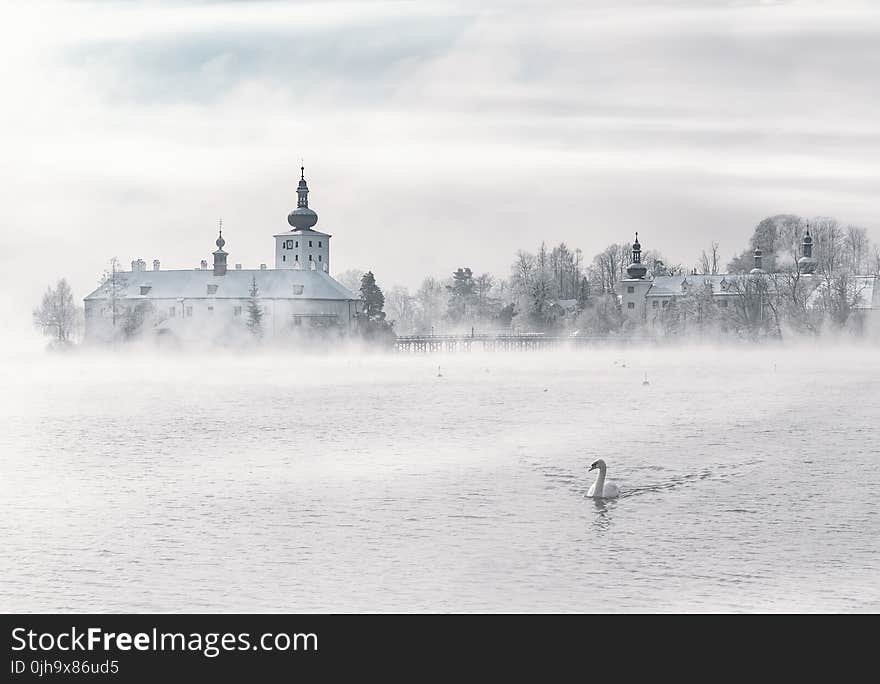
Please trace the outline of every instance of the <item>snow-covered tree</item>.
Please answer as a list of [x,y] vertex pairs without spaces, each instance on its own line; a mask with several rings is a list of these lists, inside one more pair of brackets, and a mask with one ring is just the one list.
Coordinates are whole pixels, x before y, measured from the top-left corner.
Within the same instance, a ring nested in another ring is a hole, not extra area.
[[51,285],[44,294],[40,306],[33,311],[33,319],[35,326],[41,329],[44,334],[53,336],[58,343],[68,343],[74,332],[78,317],[78,312],[74,302],[72,291],[66,279],[61,278],[53,289]]

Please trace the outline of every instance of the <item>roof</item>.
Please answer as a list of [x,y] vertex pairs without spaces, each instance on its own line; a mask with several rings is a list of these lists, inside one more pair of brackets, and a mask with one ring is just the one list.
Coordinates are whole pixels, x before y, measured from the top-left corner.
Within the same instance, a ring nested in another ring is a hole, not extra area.
[[[249,297],[253,278],[255,277],[261,299],[278,299],[358,300],[359,297],[321,270],[291,269],[228,270],[224,276],[214,276],[213,268],[204,269],[119,272],[118,276],[125,279],[125,286],[119,297],[135,299],[220,298],[244,299]],[[87,296],[85,300],[106,298],[108,294],[106,287],[100,287]],[[217,285],[217,290],[208,295],[208,285]],[[141,286],[150,286],[149,290],[141,295]],[[302,286],[301,294],[298,290],[295,286]]]
[[662,296],[669,297],[683,294],[682,284],[686,282],[690,287],[699,287],[706,283],[710,283],[714,294],[727,294],[725,287],[728,283],[732,283],[743,276],[727,274],[708,275],[702,274],[681,274],[670,276],[656,276],[651,282],[651,286],[644,296]]
[[[873,310],[880,309],[880,289],[877,285],[878,276],[872,276],[858,275],[854,276],[853,293],[858,294],[858,298],[855,302],[853,308],[857,310]],[[808,306],[814,306],[827,291],[829,281],[823,280],[810,295],[807,301]]]
[[324,237],[330,238],[332,235],[311,229],[307,228],[303,229],[294,229],[276,234],[272,237],[296,236],[305,235]]

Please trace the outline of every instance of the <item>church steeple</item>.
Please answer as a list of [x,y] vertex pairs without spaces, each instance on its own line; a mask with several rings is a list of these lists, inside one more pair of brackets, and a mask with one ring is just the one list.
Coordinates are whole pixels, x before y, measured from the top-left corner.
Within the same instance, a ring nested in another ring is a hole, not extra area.
[[802,257],[798,261],[798,269],[800,273],[807,274],[811,274],[815,271],[817,264],[816,260],[812,256],[813,239],[810,233],[808,224],[807,226],[802,245],[803,253]]
[[301,178],[298,184],[297,192],[298,196],[297,207],[299,208],[308,207],[308,191],[307,183],[304,177],[304,166],[301,166]]
[[298,183],[297,192],[297,208],[288,214],[288,223],[292,226],[294,231],[312,228],[317,222],[318,218],[316,213],[308,207],[308,196],[309,190],[304,175],[304,166],[301,166],[301,178]]
[[225,242],[224,238],[222,236],[222,218],[220,221],[219,236],[215,243],[218,249],[213,252],[214,259],[213,270],[213,276],[222,276],[226,275],[227,269],[227,258],[228,254],[223,249]]
[[638,231],[635,234],[635,240],[632,245],[632,262],[627,269],[627,275],[632,279],[643,279],[648,271],[645,265],[641,263],[641,246],[638,239]]
[[754,268],[750,272],[750,274],[755,275],[763,274],[764,272],[762,266],[762,252],[761,247],[757,246],[754,251]]

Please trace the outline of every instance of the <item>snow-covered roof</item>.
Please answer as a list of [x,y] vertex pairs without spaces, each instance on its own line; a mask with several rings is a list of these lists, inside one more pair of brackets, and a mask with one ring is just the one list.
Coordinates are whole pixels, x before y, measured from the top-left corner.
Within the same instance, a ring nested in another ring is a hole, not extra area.
[[272,237],[282,237],[289,236],[293,237],[306,236],[313,236],[330,238],[332,235],[311,229],[308,228],[304,229],[296,229],[276,234]]
[[[118,296],[134,299],[219,298],[245,299],[249,297],[253,279],[255,276],[260,298],[280,299],[356,300],[360,298],[321,270],[293,269],[227,270],[226,275],[214,276],[213,268],[204,269],[182,270],[125,271],[117,274],[126,283]],[[90,293],[85,299],[105,299],[109,294],[106,286]],[[214,291],[209,293],[209,285],[217,287]]]
[[[880,309],[880,289],[877,285],[878,276],[869,276],[859,275],[854,277],[854,293],[858,294],[858,298],[855,302],[853,308],[857,310],[865,310]],[[827,292],[828,282],[824,279],[813,291],[806,302],[810,306],[814,306]]]
[[645,296],[647,297],[654,296],[666,297],[677,296],[683,293],[682,285],[686,282],[689,287],[701,287],[706,282],[711,283],[714,294],[726,294],[726,284],[731,284],[742,276],[726,274],[711,275],[697,274],[680,274],[669,276],[656,276],[651,282],[651,286]]

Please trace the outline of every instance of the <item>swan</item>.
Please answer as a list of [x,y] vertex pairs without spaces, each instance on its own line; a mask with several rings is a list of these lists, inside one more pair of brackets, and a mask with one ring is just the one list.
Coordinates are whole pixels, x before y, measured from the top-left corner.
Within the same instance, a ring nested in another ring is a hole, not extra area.
[[587,497],[592,498],[617,498],[619,495],[619,487],[612,481],[606,481],[606,476],[607,466],[603,459],[599,459],[592,463],[589,471],[598,469],[599,473],[596,480],[588,491]]
[[645,373],[644,379],[642,383],[643,386],[646,386],[650,384],[647,378],[647,374]]

